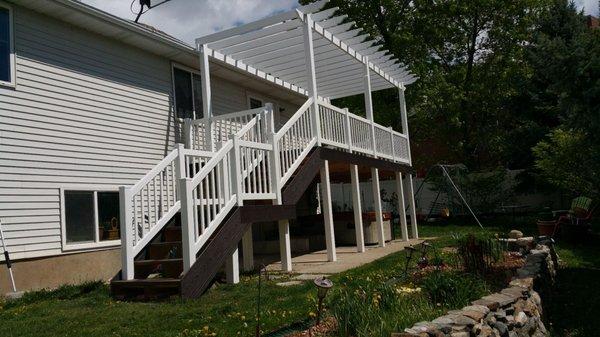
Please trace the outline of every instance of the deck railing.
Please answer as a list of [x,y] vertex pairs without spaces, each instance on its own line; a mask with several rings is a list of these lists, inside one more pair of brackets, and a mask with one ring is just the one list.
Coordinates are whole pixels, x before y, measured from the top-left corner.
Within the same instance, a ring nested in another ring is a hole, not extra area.
[[[287,122],[275,133],[273,107],[270,103],[262,108],[218,116],[208,120],[184,120],[184,132],[185,148],[182,143],[133,186],[120,188],[123,259],[123,279],[133,279],[133,259],[152,240],[177,212],[181,212],[182,226],[182,246],[185,272],[194,264],[196,255],[235,205],[243,205],[244,200],[272,200],[276,204],[281,202],[281,190],[317,143],[351,152],[356,152],[410,165],[410,157],[408,139],[405,135],[339,108],[324,101],[315,102],[310,97]],[[318,114],[313,110],[316,105]]]

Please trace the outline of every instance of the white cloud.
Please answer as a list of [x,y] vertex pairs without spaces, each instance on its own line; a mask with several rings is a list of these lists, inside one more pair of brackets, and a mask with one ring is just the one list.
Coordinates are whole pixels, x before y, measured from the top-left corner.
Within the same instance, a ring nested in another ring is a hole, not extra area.
[[[141,16],[140,22],[150,25],[186,42],[193,45],[194,39],[214,32],[257,20],[275,13],[289,10],[298,6],[297,0],[173,0],[153,9]],[[130,11],[131,0],[81,0],[85,3],[123,18],[133,20],[136,16]],[[134,0],[134,9],[138,8],[138,0]],[[157,3],[161,0],[153,0],[152,3]]]
[[586,14],[597,16],[599,15],[599,10],[600,4],[599,0],[576,0],[575,2],[581,10],[582,8]]

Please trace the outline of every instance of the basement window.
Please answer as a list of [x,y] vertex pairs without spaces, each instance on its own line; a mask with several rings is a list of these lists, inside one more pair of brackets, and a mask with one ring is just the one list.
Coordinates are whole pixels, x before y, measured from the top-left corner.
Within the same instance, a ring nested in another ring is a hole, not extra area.
[[15,65],[13,33],[13,23],[12,8],[4,3],[0,2],[0,85],[14,87],[15,83]]
[[61,194],[62,205],[62,241],[64,250],[92,248],[106,246],[116,245],[120,244],[119,207],[119,193],[112,191],[97,191],[64,189]]

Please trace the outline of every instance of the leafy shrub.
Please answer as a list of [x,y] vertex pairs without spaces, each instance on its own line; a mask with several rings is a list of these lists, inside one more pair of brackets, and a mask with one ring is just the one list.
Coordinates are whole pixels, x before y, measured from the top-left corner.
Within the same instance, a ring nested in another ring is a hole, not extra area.
[[489,233],[479,233],[477,234],[455,235],[458,245],[458,253],[460,261],[465,270],[469,272],[473,272],[482,275],[489,271],[491,268],[492,264],[500,260],[503,255],[503,247],[499,242],[496,237]]
[[421,280],[421,287],[425,293],[433,303],[438,304],[444,307],[455,308],[465,306],[473,300],[481,297],[487,292],[487,288],[483,280],[474,275],[454,272],[449,272],[435,271]]

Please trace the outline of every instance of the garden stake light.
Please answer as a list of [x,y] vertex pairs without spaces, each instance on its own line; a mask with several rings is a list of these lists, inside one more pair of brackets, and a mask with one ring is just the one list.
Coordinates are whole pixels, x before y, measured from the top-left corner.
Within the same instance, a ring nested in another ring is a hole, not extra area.
[[331,280],[324,278],[321,277],[314,280],[314,283],[317,288],[318,304],[318,311],[317,315],[316,326],[320,324],[321,315],[322,311],[322,305],[323,301],[326,296],[329,289],[333,286],[333,282]]
[[258,279],[257,312],[257,321],[255,335],[256,337],[260,337],[260,327],[261,321],[260,323],[261,315],[260,317],[261,311],[260,312],[261,297],[261,288],[262,284],[261,281],[263,273],[265,276],[265,280],[269,281],[268,280],[268,273],[266,267],[267,266],[261,265],[259,271],[258,275]]
[[406,255],[406,259],[404,271],[404,278],[406,278],[407,277],[409,265],[412,259],[412,255],[416,250],[412,245],[407,247],[404,249],[408,250],[408,254]]
[[424,268],[424,267],[428,266],[429,262],[426,255],[427,253],[427,249],[432,245],[426,241],[425,241],[421,243],[421,256],[419,260],[418,264],[420,268]]

